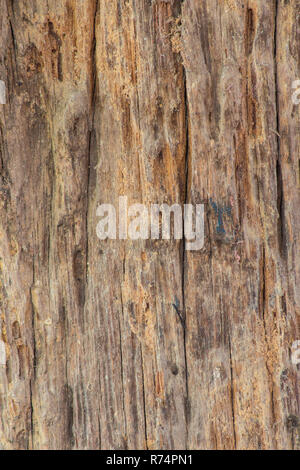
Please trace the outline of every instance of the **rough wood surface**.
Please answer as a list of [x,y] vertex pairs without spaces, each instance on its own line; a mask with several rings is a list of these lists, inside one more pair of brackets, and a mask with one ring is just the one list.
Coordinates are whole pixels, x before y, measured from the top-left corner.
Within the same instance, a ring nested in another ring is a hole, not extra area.
[[[7,86],[7,105],[0,105],[0,385],[0,449],[300,449],[300,404],[299,367],[291,362],[291,347],[300,337],[299,187],[300,183],[299,107],[292,102],[292,82],[300,78],[300,0],[31,0],[0,0],[0,78]],[[96,237],[97,205],[108,202],[117,206],[119,195],[127,195],[130,203],[205,203],[205,246],[199,252],[187,252],[182,241],[101,241]]]

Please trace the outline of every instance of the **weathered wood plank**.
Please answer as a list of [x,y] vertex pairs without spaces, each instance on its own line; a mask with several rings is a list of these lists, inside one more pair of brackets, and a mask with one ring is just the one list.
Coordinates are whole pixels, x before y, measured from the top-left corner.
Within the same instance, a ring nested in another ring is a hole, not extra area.
[[[0,449],[297,449],[300,441],[299,366],[291,362],[291,346],[300,339],[299,186],[299,106],[292,101],[292,83],[300,78],[299,28],[300,0],[130,0],[46,1],[0,0],[0,78],[6,85],[7,103],[0,108]],[[120,196],[127,196],[128,204],[205,203],[205,247],[199,251],[187,251],[184,240],[100,241],[96,236],[97,207],[104,202],[118,206]]]

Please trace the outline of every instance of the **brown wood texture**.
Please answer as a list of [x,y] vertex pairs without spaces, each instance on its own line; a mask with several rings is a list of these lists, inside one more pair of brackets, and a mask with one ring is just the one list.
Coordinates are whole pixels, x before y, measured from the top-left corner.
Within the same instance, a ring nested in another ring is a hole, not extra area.
[[[15,0],[0,0],[0,78],[7,86],[7,103],[0,106],[0,338],[2,347],[0,370],[0,449],[300,449],[300,369],[291,360],[291,347],[300,337],[299,187],[300,183],[300,106],[292,102],[292,82],[300,78],[300,0]],[[187,252],[184,241],[101,241],[96,237],[97,208],[102,202],[117,205],[119,196],[127,195],[129,203],[205,203],[205,248]]]

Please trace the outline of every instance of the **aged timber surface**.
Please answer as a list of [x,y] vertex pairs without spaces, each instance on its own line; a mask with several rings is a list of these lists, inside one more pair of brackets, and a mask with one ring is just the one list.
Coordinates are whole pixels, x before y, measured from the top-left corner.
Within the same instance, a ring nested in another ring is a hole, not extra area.
[[[0,0],[0,78],[6,85],[7,103],[0,106],[0,449],[300,449],[300,397],[299,367],[291,359],[291,347],[300,337],[300,191],[300,106],[292,102],[293,82],[300,79],[300,0],[31,0]],[[102,202],[116,205],[123,194],[131,203],[205,203],[205,246],[198,252],[187,251],[183,241],[100,241],[96,235],[96,209]]]

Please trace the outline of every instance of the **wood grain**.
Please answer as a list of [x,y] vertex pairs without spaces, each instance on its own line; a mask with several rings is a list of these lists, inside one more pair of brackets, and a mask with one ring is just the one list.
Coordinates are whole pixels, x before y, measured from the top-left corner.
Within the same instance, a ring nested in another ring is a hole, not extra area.
[[[299,187],[300,183],[299,107],[292,102],[292,83],[300,78],[300,0],[124,0],[48,1],[0,0],[0,77],[7,87],[7,104],[0,107],[0,449],[300,449],[299,367],[291,362],[291,347],[300,337]],[[205,204],[205,245],[201,251],[186,251],[185,241],[138,240],[98,240],[96,210],[100,203],[118,204],[118,197],[126,195],[129,203]]]

